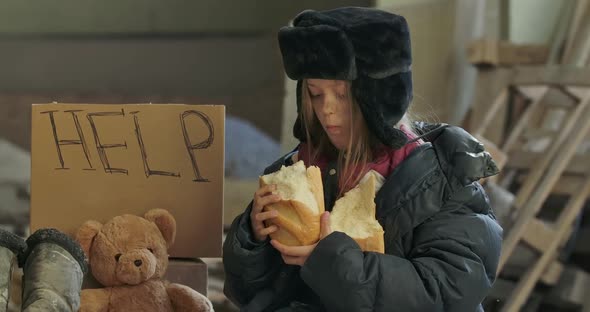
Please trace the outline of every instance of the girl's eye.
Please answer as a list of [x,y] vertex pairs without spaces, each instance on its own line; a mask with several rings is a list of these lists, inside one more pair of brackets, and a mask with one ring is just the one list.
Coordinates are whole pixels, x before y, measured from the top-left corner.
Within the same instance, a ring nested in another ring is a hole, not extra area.
[[311,98],[316,98],[322,95],[320,94],[311,94]]
[[346,99],[347,97],[347,95],[345,94],[337,94],[337,97],[340,99]]

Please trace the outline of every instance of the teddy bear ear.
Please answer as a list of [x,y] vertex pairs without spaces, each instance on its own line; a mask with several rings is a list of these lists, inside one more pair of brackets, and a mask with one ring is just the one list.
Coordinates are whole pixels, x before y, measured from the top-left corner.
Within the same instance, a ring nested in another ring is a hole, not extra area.
[[152,222],[154,222],[159,229],[163,237],[167,244],[167,247],[169,247],[174,243],[176,232],[176,222],[174,217],[167,210],[161,209],[152,209],[145,214],[144,218]]
[[75,239],[81,246],[87,258],[90,259],[90,249],[94,240],[96,236],[100,231],[102,227],[102,224],[96,221],[89,220],[85,222],[77,231],[75,235]]

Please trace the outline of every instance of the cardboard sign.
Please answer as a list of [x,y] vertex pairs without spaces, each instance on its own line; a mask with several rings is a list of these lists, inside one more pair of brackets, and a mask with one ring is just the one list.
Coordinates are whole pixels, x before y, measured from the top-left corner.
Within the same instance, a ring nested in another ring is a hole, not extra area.
[[32,107],[31,231],[45,227],[53,227],[72,235],[83,222],[90,219],[104,222],[115,216],[128,213],[143,216],[145,212],[153,208],[168,209],[174,216],[177,223],[177,234],[175,243],[170,250],[170,257],[220,257],[222,241],[224,162],[224,126],[225,106],[133,104],[124,105],[66,104],[39,104]]

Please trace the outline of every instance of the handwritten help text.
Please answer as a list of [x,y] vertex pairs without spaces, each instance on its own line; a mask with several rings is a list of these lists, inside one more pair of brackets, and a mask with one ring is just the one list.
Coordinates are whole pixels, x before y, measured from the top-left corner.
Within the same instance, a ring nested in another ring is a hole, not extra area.
[[[70,169],[64,160],[62,147],[69,145],[79,145],[90,168],[86,168],[82,170],[96,170],[93,166],[90,155],[90,146],[82,127],[81,123],[85,118],[90,126],[93,142],[98,154],[102,167],[106,173],[129,175],[129,169],[116,167],[110,163],[107,151],[111,149],[122,148],[127,149],[127,142],[119,143],[102,142],[99,128],[95,120],[121,118],[126,116],[125,109],[119,111],[99,112],[85,112],[81,110],[51,110],[39,112],[48,116],[51,126],[59,164],[56,170],[65,170]],[[179,119],[185,147],[191,162],[195,182],[210,182],[207,178],[202,175],[197,160],[197,151],[206,149],[214,143],[214,128],[211,120],[205,113],[195,110],[187,110],[180,114]],[[172,172],[152,168],[148,162],[147,151],[141,130],[140,111],[132,111],[127,114],[133,116],[133,122],[135,138],[138,145],[143,166],[146,177],[154,176],[181,177],[180,172]],[[58,134],[55,118],[57,114],[66,114],[74,122],[76,138],[63,139]],[[187,128],[187,122],[199,122],[203,124],[208,132],[205,139],[199,142],[191,142]]]

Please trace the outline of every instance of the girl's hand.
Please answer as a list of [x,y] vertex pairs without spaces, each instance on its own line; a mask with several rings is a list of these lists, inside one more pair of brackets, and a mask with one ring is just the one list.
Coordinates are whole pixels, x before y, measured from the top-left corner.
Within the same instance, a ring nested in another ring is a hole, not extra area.
[[267,185],[260,188],[255,192],[250,217],[252,229],[256,240],[261,242],[267,239],[268,235],[278,230],[277,225],[272,225],[268,227],[265,226],[264,221],[278,216],[278,211],[267,211],[263,212],[263,208],[267,205],[275,203],[281,200],[280,196],[276,194],[271,193],[276,190],[276,185]]
[[[275,249],[277,249],[281,254],[283,259],[286,264],[303,266],[309,256],[316,247],[317,243],[312,245],[302,246],[289,246],[282,244],[275,240],[271,240],[271,243]],[[330,213],[326,211],[322,214],[320,218],[320,240],[324,238],[333,232],[330,225]]]

